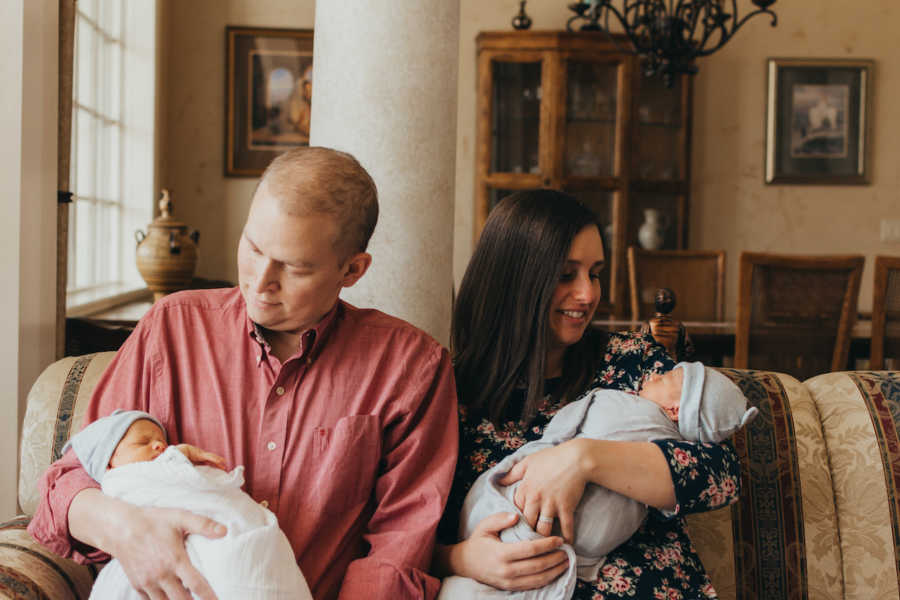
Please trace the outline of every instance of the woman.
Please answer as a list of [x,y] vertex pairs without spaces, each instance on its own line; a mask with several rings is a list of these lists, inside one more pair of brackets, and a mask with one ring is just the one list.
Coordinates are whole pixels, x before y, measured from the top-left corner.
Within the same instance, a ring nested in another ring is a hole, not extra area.
[[466,493],[478,475],[526,442],[539,438],[545,426],[559,408],[593,386],[636,390],[645,377],[672,368],[673,362],[653,340],[636,334],[604,334],[587,328],[600,298],[604,255],[600,228],[592,212],[564,193],[544,190],[515,193],[502,201],[491,213],[459,289],[452,327],[452,343],[460,406],[460,457],[453,487],[441,528],[434,564],[439,575],[458,574],[507,590],[533,589],[551,581],[566,569],[565,556],[557,547],[573,537],[573,512],[588,482],[601,485],[656,508],[633,537],[610,554],[596,582],[579,581],[574,598],[716,598],[716,594],[686,534],[682,514],[722,507],[738,499],[739,464],[730,444],[713,445],[667,440],[647,443],[578,439],[533,454],[518,464],[502,483],[521,481],[515,500],[529,524],[548,538],[505,544],[499,540],[499,532],[516,522],[514,513],[488,516],[469,539],[456,540],[459,510]]

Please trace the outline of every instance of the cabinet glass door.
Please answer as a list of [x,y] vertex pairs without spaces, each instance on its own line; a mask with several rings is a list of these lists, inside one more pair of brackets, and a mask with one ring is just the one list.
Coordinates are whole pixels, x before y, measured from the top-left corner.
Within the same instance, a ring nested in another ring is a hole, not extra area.
[[566,128],[565,132],[566,140],[564,166],[566,175],[592,177],[614,175],[617,125],[617,64],[570,60],[567,64]]
[[493,61],[491,149],[491,172],[528,173],[539,173],[539,143],[541,91],[541,62],[507,62]]
[[648,77],[640,76],[637,82],[635,151],[633,173],[637,179],[648,181],[675,181],[685,179],[685,170],[684,157],[685,129],[682,116],[682,78],[676,78],[672,88],[667,88],[661,77]]

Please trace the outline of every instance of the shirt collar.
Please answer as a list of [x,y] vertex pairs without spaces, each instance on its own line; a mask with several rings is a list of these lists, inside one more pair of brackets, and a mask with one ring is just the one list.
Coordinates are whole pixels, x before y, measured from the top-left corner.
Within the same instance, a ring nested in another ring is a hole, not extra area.
[[[312,359],[313,350],[318,351],[325,342],[332,330],[339,314],[344,311],[343,301],[338,299],[335,304],[316,325],[303,332],[300,339],[300,345],[295,356],[302,358]],[[264,337],[262,327],[250,319],[245,307],[246,330],[250,338],[259,345],[262,352],[260,360],[271,351],[271,347]]]

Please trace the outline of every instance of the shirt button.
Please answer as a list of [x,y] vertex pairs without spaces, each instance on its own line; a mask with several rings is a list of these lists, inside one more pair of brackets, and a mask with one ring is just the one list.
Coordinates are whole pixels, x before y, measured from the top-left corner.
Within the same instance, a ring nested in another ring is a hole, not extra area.
[[264,500],[260,502],[260,505],[264,508],[268,508],[269,504],[267,500]]
[[276,446],[276,444],[274,441],[270,441],[267,445],[267,449],[271,451],[275,450]]
[[276,394],[280,396],[284,394],[285,390],[283,387],[280,386],[276,388]]

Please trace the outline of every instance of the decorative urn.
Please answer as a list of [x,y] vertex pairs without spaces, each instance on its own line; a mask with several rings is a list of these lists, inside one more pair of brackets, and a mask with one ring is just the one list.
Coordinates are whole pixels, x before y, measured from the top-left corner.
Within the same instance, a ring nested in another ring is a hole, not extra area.
[[169,191],[164,188],[159,202],[160,214],[149,226],[146,234],[141,230],[134,231],[137,244],[136,259],[138,270],[154,295],[154,302],[169,293],[187,288],[193,276],[197,260],[197,247],[199,232],[195,230],[188,232],[187,226],[173,218],[173,205]]

